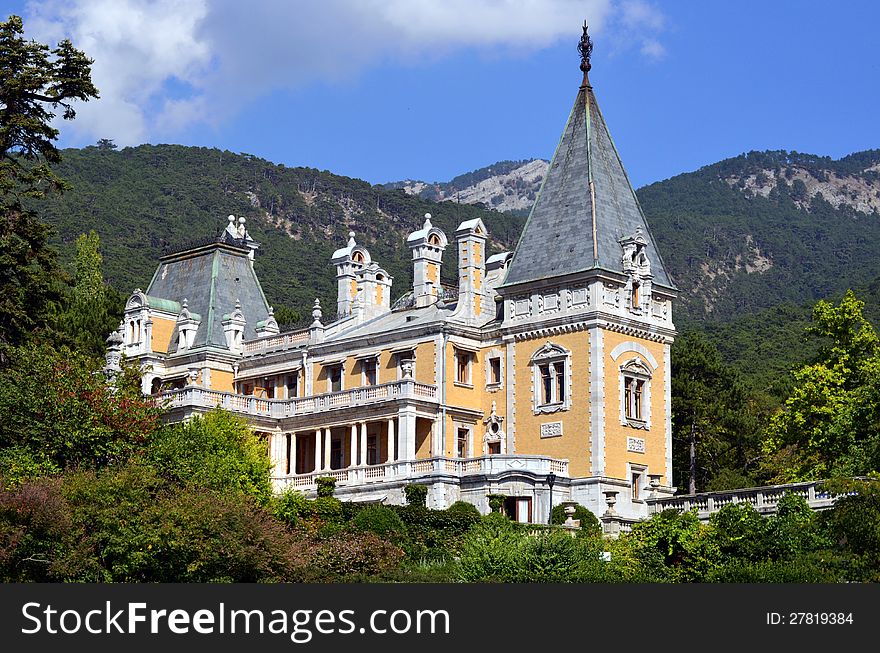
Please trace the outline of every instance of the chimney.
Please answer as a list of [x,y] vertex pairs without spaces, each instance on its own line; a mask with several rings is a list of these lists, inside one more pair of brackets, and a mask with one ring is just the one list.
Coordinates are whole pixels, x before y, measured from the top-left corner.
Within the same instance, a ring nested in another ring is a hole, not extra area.
[[461,318],[483,322],[493,319],[494,313],[489,303],[492,294],[486,291],[485,280],[486,265],[485,261],[486,229],[482,221],[477,218],[461,223],[455,233],[458,246],[459,297],[456,315]]
[[356,272],[356,298],[359,303],[359,316],[363,319],[369,319],[390,310],[390,290],[393,278],[375,262],[372,262]]
[[440,273],[442,256],[447,245],[447,238],[442,231],[431,224],[431,213],[425,213],[425,220],[421,229],[411,234],[407,239],[407,243],[412,251],[414,269],[413,284],[414,306],[423,307],[437,302],[442,293],[440,282]]
[[349,232],[349,239],[346,247],[337,250],[333,253],[331,261],[336,267],[336,272],[338,289],[337,308],[337,315],[343,317],[351,314],[353,306],[358,290],[357,274],[371,262],[369,254],[365,248],[356,244],[354,232]]

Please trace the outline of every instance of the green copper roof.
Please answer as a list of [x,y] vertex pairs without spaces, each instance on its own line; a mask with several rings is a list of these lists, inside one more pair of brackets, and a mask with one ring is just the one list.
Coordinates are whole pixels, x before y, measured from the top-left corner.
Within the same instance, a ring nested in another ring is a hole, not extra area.
[[147,291],[152,303],[157,300],[177,305],[177,313],[185,298],[189,311],[195,316],[206,316],[199,325],[193,346],[215,345],[226,349],[226,341],[222,324],[223,315],[234,312],[236,302],[240,302],[246,321],[244,339],[256,338],[256,324],[269,318],[268,306],[261,287],[246,251],[217,244],[206,247],[202,247],[162,260]]
[[674,288],[664,265],[599,108],[592,87],[586,82],[581,86],[549,169],[523,231],[505,279],[506,285],[597,269],[622,272],[622,249],[618,240],[634,235],[639,227],[648,241],[647,251],[654,283]]

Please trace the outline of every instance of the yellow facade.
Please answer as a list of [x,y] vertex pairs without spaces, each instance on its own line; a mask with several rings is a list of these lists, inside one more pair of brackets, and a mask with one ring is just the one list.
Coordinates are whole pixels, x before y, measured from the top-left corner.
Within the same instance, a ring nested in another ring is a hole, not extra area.
[[[571,476],[587,476],[591,474],[590,463],[591,448],[590,437],[590,392],[589,381],[590,345],[588,332],[582,331],[516,342],[514,355],[516,391],[515,405],[516,451],[523,454],[541,454],[569,460],[569,472]],[[571,374],[569,408],[552,413],[535,413],[534,398],[534,371],[530,361],[536,352],[548,342],[570,351],[570,370]],[[541,424],[562,422],[562,435],[553,437],[541,437]]]
[[[664,391],[667,371],[664,365],[664,345],[659,343],[608,330],[603,330],[605,382],[605,475],[620,478],[627,478],[627,463],[647,467],[649,473],[664,474],[662,484],[671,484],[671,479],[666,478],[666,420]],[[650,382],[650,430],[639,429],[621,424],[620,366],[633,358],[640,360],[653,372]],[[649,352],[657,365],[656,370],[648,357],[638,351],[627,349],[614,360],[611,356],[612,351],[622,343],[635,343]],[[645,439],[645,453],[627,452],[627,437]]]
[[175,320],[152,317],[152,336],[150,345],[153,352],[163,353],[167,353],[171,351],[173,346],[176,324]]
[[211,389],[214,390],[224,392],[234,392],[234,373],[230,371],[211,369]]

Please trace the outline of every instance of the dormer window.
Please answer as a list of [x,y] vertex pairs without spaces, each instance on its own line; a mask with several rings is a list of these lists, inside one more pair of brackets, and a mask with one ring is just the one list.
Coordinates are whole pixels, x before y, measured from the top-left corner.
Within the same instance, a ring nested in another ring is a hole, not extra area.
[[631,307],[635,310],[639,309],[640,305],[640,284],[637,282],[633,282],[632,286],[631,295]]

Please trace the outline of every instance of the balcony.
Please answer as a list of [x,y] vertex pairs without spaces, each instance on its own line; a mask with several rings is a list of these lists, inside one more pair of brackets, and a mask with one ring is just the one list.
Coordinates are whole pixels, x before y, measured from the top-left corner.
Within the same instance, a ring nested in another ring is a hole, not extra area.
[[512,471],[524,471],[543,476],[551,472],[559,476],[568,476],[568,461],[537,455],[490,455],[470,459],[439,457],[418,460],[400,461],[375,465],[351,467],[345,469],[329,470],[289,476],[273,477],[275,488],[280,491],[290,487],[301,490],[314,489],[316,477],[329,477],[335,479],[338,486],[359,486],[372,483],[407,479],[414,480],[435,474],[452,474],[458,476],[466,476],[472,474],[484,474],[489,475]]
[[260,417],[276,419],[323,412],[340,408],[374,404],[379,402],[409,399],[437,402],[437,387],[405,379],[394,382],[317,395],[287,399],[266,399],[232,393],[209,390],[194,386],[163,393],[157,396],[158,401],[168,408],[191,407],[211,409],[217,407],[251,417]]
[[255,339],[244,343],[244,355],[247,357],[266,353],[274,351],[280,351],[302,347],[308,343],[310,335],[309,329],[307,329]]

